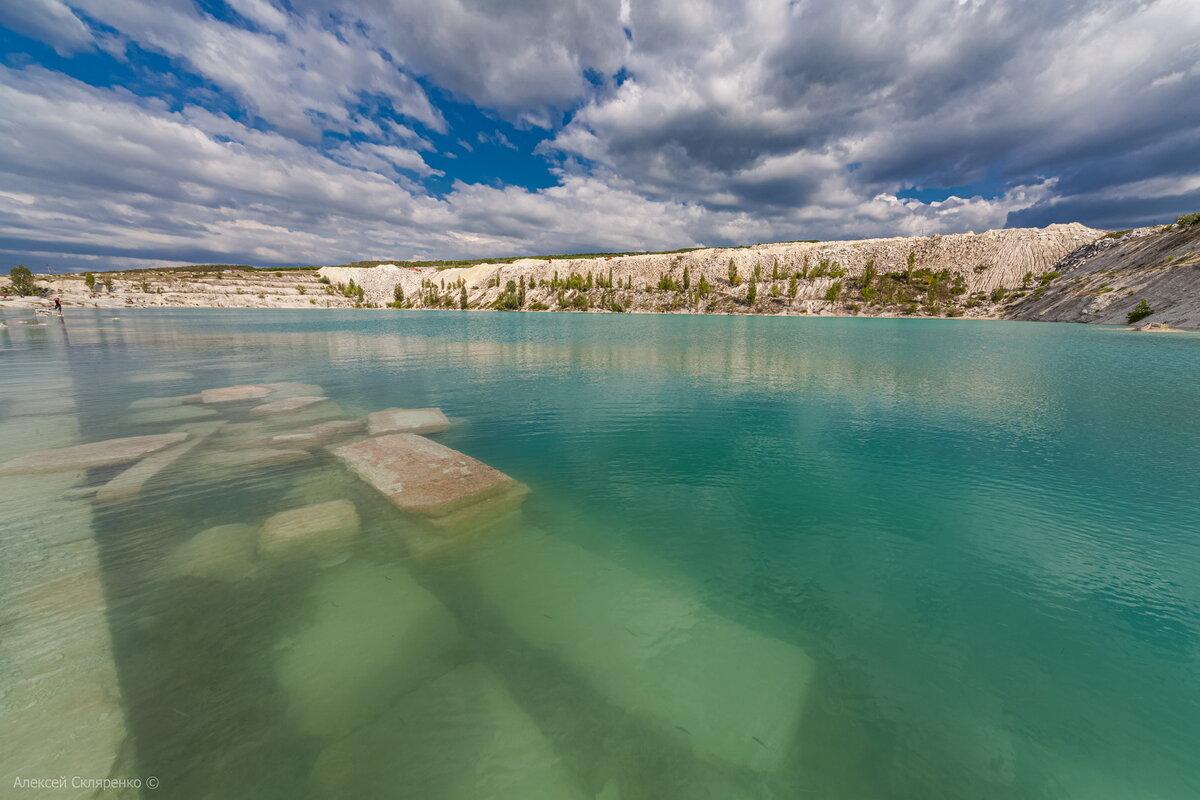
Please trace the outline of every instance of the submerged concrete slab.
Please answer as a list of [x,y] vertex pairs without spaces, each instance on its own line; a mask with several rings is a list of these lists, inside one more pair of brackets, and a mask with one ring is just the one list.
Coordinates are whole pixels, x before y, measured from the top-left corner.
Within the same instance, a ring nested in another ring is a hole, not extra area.
[[161,434],[120,438],[37,452],[13,459],[0,465],[0,475],[33,474],[79,470],[128,463],[182,442],[188,438],[186,431]]
[[[71,471],[52,475],[0,477],[0,528],[4,528],[3,557],[0,561],[0,780],[4,780],[0,795],[18,797],[92,798],[94,789],[71,788],[40,790],[13,786],[17,777],[99,776],[128,777],[132,772],[123,770],[121,756],[129,739],[113,652],[99,556],[93,536],[91,505],[85,501],[61,499],[64,492],[77,484],[84,474]],[[73,415],[47,419],[47,428],[31,425],[35,418],[0,420],[0,448],[28,446],[27,433],[43,447],[76,442],[79,432]]]
[[196,463],[199,474],[195,477],[201,480],[222,480],[228,478],[230,474],[298,463],[312,460],[312,455],[308,451],[292,449],[260,449],[243,450],[207,453],[197,458]]
[[403,697],[381,717],[326,748],[316,760],[312,777],[314,798],[361,797],[422,800],[436,797],[484,800],[570,800],[583,797],[559,755],[531,718],[516,703],[498,678],[487,668],[479,664],[464,665]]
[[218,421],[189,425],[184,432],[190,435],[188,440],[152,455],[125,470],[97,490],[94,496],[97,503],[111,503],[127,501],[137,497],[149,481],[172,465],[218,430],[225,423]]
[[141,410],[130,415],[126,418],[130,423],[147,425],[158,424],[174,424],[214,418],[219,414],[214,409],[193,405],[179,405],[168,407],[156,408]]
[[268,518],[259,531],[258,550],[264,557],[280,560],[314,558],[326,562],[345,558],[360,530],[360,518],[353,503],[343,499],[306,506],[278,513]]
[[190,394],[161,397],[151,397],[138,399],[130,403],[129,410],[136,411],[166,408],[201,402],[201,394]]
[[815,671],[814,662],[800,648],[738,624],[707,609],[686,586],[642,575],[552,536],[526,534],[477,554],[471,565],[482,602],[495,609],[510,628],[536,648],[555,655],[621,708],[689,746],[697,755],[759,772],[775,772],[793,755],[802,713]]
[[296,382],[276,382],[259,384],[270,389],[273,398],[280,398],[298,396],[308,396],[325,395],[324,390],[319,385]]
[[518,485],[515,480],[501,472],[466,455],[418,435],[403,433],[382,436],[338,447],[332,451],[357,474],[383,494],[395,505],[405,511],[433,517],[444,516],[473,504],[512,490]]
[[392,408],[370,413],[367,419],[369,435],[374,436],[390,433],[430,433],[446,431],[450,426],[449,420],[439,408],[416,408],[412,409]]
[[247,524],[235,523],[208,528],[196,534],[173,550],[164,561],[163,572],[170,579],[196,578],[221,582],[235,582],[251,577],[256,571],[256,550],[257,540],[255,528]]
[[130,376],[128,380],[133,383],[178,382],[194,378],[193,374],[189,372],[174,370],[159,370],[135,373]]
[[265,385],[252,384],[202,390],[201,395],[201,401],[205,404],[216,404],[244,402],[260,399],[271,394],[273,389]]
[[256,415],[264,415],[277,414],[297,411],[325,401],[327,398],[320,396],[297,396],[275,400],[253,407],[249,413]]
[[353,420],[332,420],[325,422],[319,423],[297,431],[273,436],[270,440],[271,445],[290,447],[317,447],[326,445],[334,441],[362,432],[365,428],[365,422]]
[[277,662],[278,681],[287,698],[289,711],[303,733],[335,739],[375,718],[398,696],[413,690],[447,672],[464,660],[462,635],[452,614],[402,568],[350,562],[320,575],[306,601],[306,625],[285,638]]

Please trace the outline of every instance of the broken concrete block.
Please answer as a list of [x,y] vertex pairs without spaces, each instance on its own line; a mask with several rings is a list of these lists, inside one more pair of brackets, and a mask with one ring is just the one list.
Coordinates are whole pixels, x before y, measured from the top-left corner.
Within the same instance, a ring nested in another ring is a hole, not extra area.
[[274,445],[293,447],[314,447],[323,446],[337,440],[361,432],[366,426],[362,421],[346,420],[333,420],[316,424],[297,431],[273,436],[269,441]]
[[469,663],[404,696],[376,720],[326,748],[317,759],[312,774],[314,798],[366,797],[423,800],[434,797],[458,797],[482,800],[570,800],[583,797],[558,754],[533,721],[514,700],[497,677],[484,665]]
[[207,453],[196,459],[198,479],[221,480],[231,476],[229,474],[277,466],[282,466],[311,460],[312,456],[308,451],[291,449],[257,449]]
[[216,404],[242,402],[260,399],[272,393],[272,389],[264,385],[239,385],[235,386],[210,389],[201,391],[201,402],[205,404]]
[[393,699],[445,673],[463,660],[463,644],[457,623],[450,612],[402,568],[351,562],[323,574],[313,586],[307,605],[306,627],[287,637],[277,663],[278,682],[288,699],[289,710],[302,731],[311,735],[338,738],[375,718]]
[[95,502],[100,503],[112,503],[130,500],[138,496],[149,481],[173,464],[219,429],[225,423],[219,422],[197,423],[187,427],[188,440],[152,455],[128,468],[98,489],[95,494]]
[[136,383],[173,382],[188,380],[194,377],[192,373],[174,370],[162,370],[160,371],[151,371],[135,373],[129,377],[129,382]]
[[130,403],[129,410],[135,411],[166,408],[201,402],[201,394],[191,394],[173,396],[141,398]]
[[130,423],[147,425],[180,423],[213,418],[217,416],[217,412],[210,408],[192,405],[180,405],[168,407],[142,410],[130,415],[127,419]]
[[439,408],[419,408],[409,409],[393,408],[374,412],[368,415],[368,433],[372,436],[390,433],[415,433],[419,434],[446,431],[450,426],[450,422]]
[[275,414],[298,411],[326,400],[324,396],[295,396],[271,401],[254,407],[250,410],[250,414],[259,415]]
[[326,562],[345,558],[360,531],[360,519],[354,504],[347,500],[336,500],[277,513],[264,522],[259,533],[258,551],[265,557],[282,560],[291,560],[311,557]]
[[672,586],[664,581],[648,578],[550,535],[518,535],[474,558],[471,569],[483,603],[497,610],[508,626],[537,649],[553,653],[617,705],[685,743],[698,755],[759,772],[775,772],[792,756],[806,697],[814,677],[815,663],[798,647],[740,625],[707,609],[686,586]]
[[277,398],[324,395],[324,390],[319,385],[296,382],[277,382],[273,383],[265,383],[260,385],[271,390],[272,397]]
[[518,482],[503,473],[466,455],[418,435],[402,433],[373,438],[335,448],[333,452],[364,480],[383,494],[395,505],[405,511],[430,516],[442,516],[514,489]]
[[236,523],[212,527],[198,533],[174,549],[164,562],[164,575],[173,579],[188,577],[225,582],[236,582],[249,577],[256,572],[256,530],[250,525]]
[[182,442],[188,438],[187,432],[170,433],[120,438],[37,452],[13,459],[0,465],[0,475],[13,474],[34,474],[78,470],[128,463]]

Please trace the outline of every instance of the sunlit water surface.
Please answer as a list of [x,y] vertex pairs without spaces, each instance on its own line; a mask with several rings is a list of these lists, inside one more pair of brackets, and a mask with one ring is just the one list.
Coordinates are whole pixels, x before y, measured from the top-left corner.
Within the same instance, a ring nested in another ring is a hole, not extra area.
[[[16,581],[63,541],[95,540],[134,773],[156,776],[170,797],[659,798],[1194,798],[1200,791],[1200,336],[1139,334],[1088,326],[914,320],[189,310],[68,312],[64,321],[8,314],[0,334],[0,461],[45,447],[179,429],[185,416],[129,411],[131,401],[244,383],[296,381],[319,385],[347,420],[387,407],[441,407],[455,425],[432,438],[503,471],[531,488],[521,511],[428,552],[429,533],[319,448],[308,460],[223,474],[212,455],[258,447],[248,403],[219,409],[226,426],[122,504],[99,504],[54,490],[3,501],[31,513],[0,515],[0,578]],[[353,501],[363,524],[349,561],[269,563],[258,553],[246,574],[196,578],[169,566],[178,547],[211,526],[245,522],[247,537],[274,512],[334,499]],[[108,481],[111,468],[79,476],[80,486]]]

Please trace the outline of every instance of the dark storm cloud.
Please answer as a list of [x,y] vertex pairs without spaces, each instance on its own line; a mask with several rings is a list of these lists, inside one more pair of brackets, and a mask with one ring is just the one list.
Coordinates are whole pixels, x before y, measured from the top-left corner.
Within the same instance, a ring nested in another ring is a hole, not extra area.
[[[732,0],[684,4],[654,0],[459,0],[455,3],[232,0],[200,6],[186,0],[39,0],[0,12],[0,24],[49,43],[60,54],[110,52],[127,59],[126,45],[159,54],[162,85],[196,84],[190,94],[161,97],[82,81],[19,58],[0,68],[0,235],[10,251],[102,259],[197,259],[262,263],[669,247],[775,239],[929,233],[1073,220],[1114,227],[1165,220],[1196,206],[1200,177],[1200,6],[1193,0],[916,0],[900,1]],[[441,107],[449,96],[489,123],[504,120],[536,143],[522,145],[549,159],[555,186],[505,184],[495,176],[464,173],[456,142],[477,139]],[[937,203],[897,198],[908,187],[972,187]]]

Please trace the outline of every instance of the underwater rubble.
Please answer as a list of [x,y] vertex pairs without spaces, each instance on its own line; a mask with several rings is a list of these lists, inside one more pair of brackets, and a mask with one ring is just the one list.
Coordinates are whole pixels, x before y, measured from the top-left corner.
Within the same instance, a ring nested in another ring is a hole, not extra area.
[[[608,798],[622,796],[617,777],[580,774],[567,741],[548,733],[547,720],[474,637],[479,619],[494,619],[511,634],[507,648],[527,651],[565,681],[587,687],[588,702],[609,705],[669,751],[678,764],[746,786],[781,772],[795,756],[801,720],[814,679],[815,664],[803,650],[712,612],[689,588],[663,583],[523,522],[521,509],[531,492],[524,482],[427,436],[451,428],[440,408],[389,408],[352,419],[317,386],[290,382],[241,385],[133,402],[128,422],[185,423],[166,433],[115,439],[31,453],[0,464],[0,475],[71,472],[56,494],[105,514],[149,495],[187,491],[217,498],[227,487],[258,486],[274,468],[294,490],[270,500],[253,519],[201,523],[161,554],[150,580],[203,592],[267,592],[272,581],[301,580],[304,588],[274,647],[264,649],[288,726],[314,742],[310,797]],[[449,552],[467,592],[448,595],[439,572],[445,564],[425,557]],[[191,411],[205,412],[203,421],[189,421]]]

